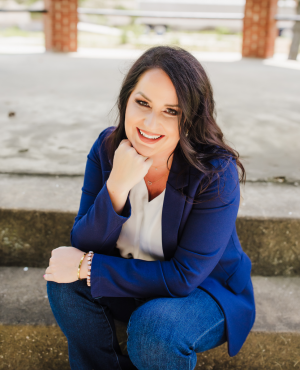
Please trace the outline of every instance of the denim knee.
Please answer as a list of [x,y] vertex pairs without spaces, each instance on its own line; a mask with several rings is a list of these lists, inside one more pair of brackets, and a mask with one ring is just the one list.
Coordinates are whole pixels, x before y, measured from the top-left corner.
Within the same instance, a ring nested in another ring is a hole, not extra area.
[[196,353],[189,348],[189,343],[180,342],[182,338],[175,337],[172,331],[157,326],[157,319],[150,314],[151,310],[146,303],[133,312],[128,323],[127,332],[128,336],[127,345],[128,354],[132,362],[139,370],[158,369],[169,369],[171,365],[173,370],[193,369],[196,365],[197,359]]
[[72,314],[72,309],[78,305],[78,301],[82,299],[83,297],[90,298],[89,296],[90,294],[88,290],[89,288],[85,282],[81,280],[77,280],[77,281],[69,283],[59,283],[51,281],[47,281],[47,293],[49,302],[52,310],[54,314],[58,313],[62,314],[67,313]]
[[225,325],[225,319],[223,318],[207,331],[201,335],[198,339],[194,344],[194,349],[197,353],[204,352],[211,349],[219,346],[225,343],[227,340]]
[[[191,370],[195,368],[197,361],[197,353],[202,352],[222,344],[226,341],[225,326],[225,319],[222,311],[215,301],[207,293],[200,291],[195,291],[192,295],[178,299],[162,298],[152,300],[142,305],[133,312],[128,323],[127,332],[128,336],[127,347],[129,356],[134,365],[140,370],[153,369]],[[179,313],[188,311],[196,316],[187,316],[182,320],[179,319],[184,316]]]
[[52,281],[47,281],[47,293],[50,304],[60,305],[64,305],[66,301],[70,298],[71,298],[74,293],[75,288],[74,283],[66,284],[68,283],[59,283]]

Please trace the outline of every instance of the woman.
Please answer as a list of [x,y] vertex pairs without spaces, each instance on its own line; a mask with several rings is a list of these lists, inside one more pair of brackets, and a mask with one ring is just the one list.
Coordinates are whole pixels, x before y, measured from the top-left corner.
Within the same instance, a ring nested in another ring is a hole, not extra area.
[[[228,354],[233,357],[239,352],[253,325],[255,318],[255,306],[251,276],[251,261],[241,248],[235,225],[240,199],[239,181],[245,181],[245,171],[239,160],[239,154],[224,142],[223,135],[214,118],[214,102],[211,84],[201,64],[188,52],[178,47],[159,46],[147,50],[132,66],[123,82],[118,100],[119,120],[117,127],[112,126],[102,131],[90,151],[87,162],[79,211],[71,232],[72,247],[62,247],[54,249],[44,277],[47,281],[48,296],[55,318],[68,340],[70,365],[72,369],[90,370],[165,369],[194,369],[197,361],[196,354],[228,342]],[[128,323],[127,355],[122,354],[116,337],[114,318]],[[238,166],[243,173],[239,179]],[[84,252],[93,251],[87,258]]]

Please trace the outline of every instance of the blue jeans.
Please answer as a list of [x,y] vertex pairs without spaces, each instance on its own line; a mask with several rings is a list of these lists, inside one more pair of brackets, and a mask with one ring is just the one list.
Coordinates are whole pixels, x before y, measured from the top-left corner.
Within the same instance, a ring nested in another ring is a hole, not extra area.
[[[65,283],[47,282],[47,289],[50,305],[56,320],[68,340],[69,362],[72,370],[162,370],[191,370],[195,368],[197,360],[196,353],[202,352],[218,346],[226,342],[225,321],[224,315],[219,305],[210,295],[197,287],[190,295],[181,298],[161,297],[152,297],[147,299],[126,297],[102,297],[95,299],[91,296],[91,288],[87,286],[86,280],[79,280],[72,283]],[[114,319],[127,323],[127,332],[128,336],[127,345],[128,355],[122,354],[116,334]]]

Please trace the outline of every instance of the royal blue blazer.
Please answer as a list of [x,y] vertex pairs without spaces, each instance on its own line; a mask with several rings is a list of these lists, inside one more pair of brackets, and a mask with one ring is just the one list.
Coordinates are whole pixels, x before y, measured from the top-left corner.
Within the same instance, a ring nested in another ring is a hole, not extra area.
[[[203,173],[188,164],[184,160],[180,150],[179,143],[175,150],[166,188],[162,212],[162,241],[164,260],[149,261],[123,258],[116,247],[116,243],[121,231],[122,225],[131,217],[131,204],[128,196],[123,210],[120,215],[114,211],[106,185],[111,169],[103,139],[114,130],[114,125],[102,131],[88,154],[80,205],[71,233],[71,242],[72,246],[86,252],[92,249],[95,253],[92,263],[91,276],[91,293],[94,298],[103,297],[185,297],[198,288],[207,292],[218,302],[224,312],[229,356],[236,356],[246,339],[255,321],[255,305],[253,288],[251,278],[251,261],[241,247],[235,226],[240,200],[240,191],[237,169],[234,158],[226,162],[220,159],[210,161],[215,166],[221,165],[224,169],[219,178],[220,183],[215,179],[208,188],[198,199],[208,201],[193,205],[193,200],[199,191],[199,186]],[[219,185],[220,197],[215,198]],[[182,170],[180,177],[176,174]]]

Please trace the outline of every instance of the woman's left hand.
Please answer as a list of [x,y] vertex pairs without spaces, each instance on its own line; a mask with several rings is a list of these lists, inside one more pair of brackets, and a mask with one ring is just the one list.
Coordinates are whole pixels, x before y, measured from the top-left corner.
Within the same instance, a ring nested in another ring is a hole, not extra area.
[[[79,263],[85,252],[81,251],[78,248],[62,246],[55,249],[51,251],[51,257],[49,260],[49,265],[45,271],[44,279],[48,281],[53,281],[59,283],[70,283],[78,280],[77,274],[78,270]],[[83,279],[87,277],[87,271],[88,267],[86,255],[81,265],[80,274],[80,278]]]

